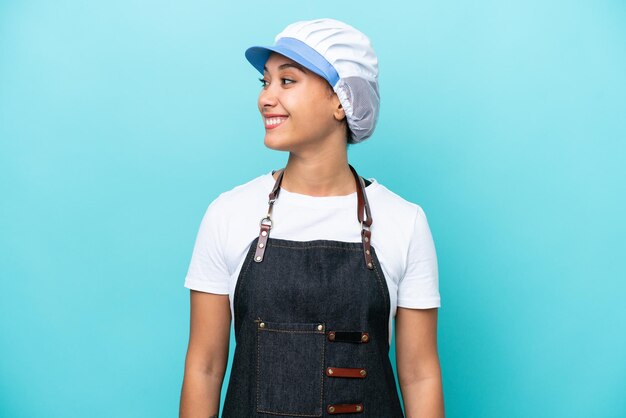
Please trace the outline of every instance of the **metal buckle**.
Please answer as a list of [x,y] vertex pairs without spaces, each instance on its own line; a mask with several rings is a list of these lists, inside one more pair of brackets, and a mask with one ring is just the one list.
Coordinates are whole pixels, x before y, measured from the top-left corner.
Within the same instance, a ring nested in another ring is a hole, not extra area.
[[[269,226],[270,230],[272,227],[272,221],[269,216],[265,216],[267,217],[262,218],[259,225],[260,226],[266,225]],[[265,221],[267,222],[264,222]]]

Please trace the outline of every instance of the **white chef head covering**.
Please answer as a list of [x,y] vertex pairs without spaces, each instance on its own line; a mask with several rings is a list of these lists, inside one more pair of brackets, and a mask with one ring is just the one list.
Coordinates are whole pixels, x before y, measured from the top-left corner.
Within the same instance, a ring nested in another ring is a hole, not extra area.
[[344,110],[351,133],[348,143],[359,143],[372,135],[378,118],[380,101],[378,86],[378,63],[376,55],[368,38],[354,27],[337,20],[326,18],[292,23],[276,36],[272,46],[255,46],[247,49],[245,55],[249,62],[262,74],[267,60],[272,52],[280,53],[319,75],[328,81],[337,95]]

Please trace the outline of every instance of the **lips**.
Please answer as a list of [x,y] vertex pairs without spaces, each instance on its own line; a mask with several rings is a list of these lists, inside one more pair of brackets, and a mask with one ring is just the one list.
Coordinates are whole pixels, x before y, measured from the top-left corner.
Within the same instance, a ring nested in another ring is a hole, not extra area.
[[263,115],[263,119],[265,124],[266,129],[274,129],[282,125],[283,123],[288,117],[287,115],[283,115],[267,114],[268,115]]

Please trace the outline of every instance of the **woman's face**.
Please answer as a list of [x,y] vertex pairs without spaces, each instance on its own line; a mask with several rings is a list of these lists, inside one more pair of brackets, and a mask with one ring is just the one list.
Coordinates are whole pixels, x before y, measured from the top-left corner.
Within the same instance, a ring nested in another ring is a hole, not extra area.
[[345,126],[341,121],[345,117],[338,98],[326,80],[292,60],[280,54],[272,53],[266,63],[262,82],[263,86],[258,99],[258,106],[262,116],[266,131],[265,140],[265,145],[272,149],[288,151],[294,151],[313,144],[318,144],[320,140],[339,135],[345,139]]

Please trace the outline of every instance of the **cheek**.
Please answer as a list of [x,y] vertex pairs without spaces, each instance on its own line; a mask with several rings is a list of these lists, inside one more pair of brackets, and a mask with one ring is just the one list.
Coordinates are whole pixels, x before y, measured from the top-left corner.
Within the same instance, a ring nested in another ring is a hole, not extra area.
[[285,106],[292,116],[293,118],[293,126],[299,130],[310,131],[316,131],[325,125],[323,113],[318,103],[307,100],[299,103],[297,108]]
[[310,93],[305,100],[301,100],[301,105],[304,112],[309,119],[315,123],[324,123],[327,119],[332,118],[332,112],[330,103],[327,97],[322,94],[316,94]]
[[316,101],[312,102],[311,105],[312,112],[314,112],[314,116],[317,123],[327,125],[331,123],[334,119],[330,105],[329,101],[324,97],[319,97]]

